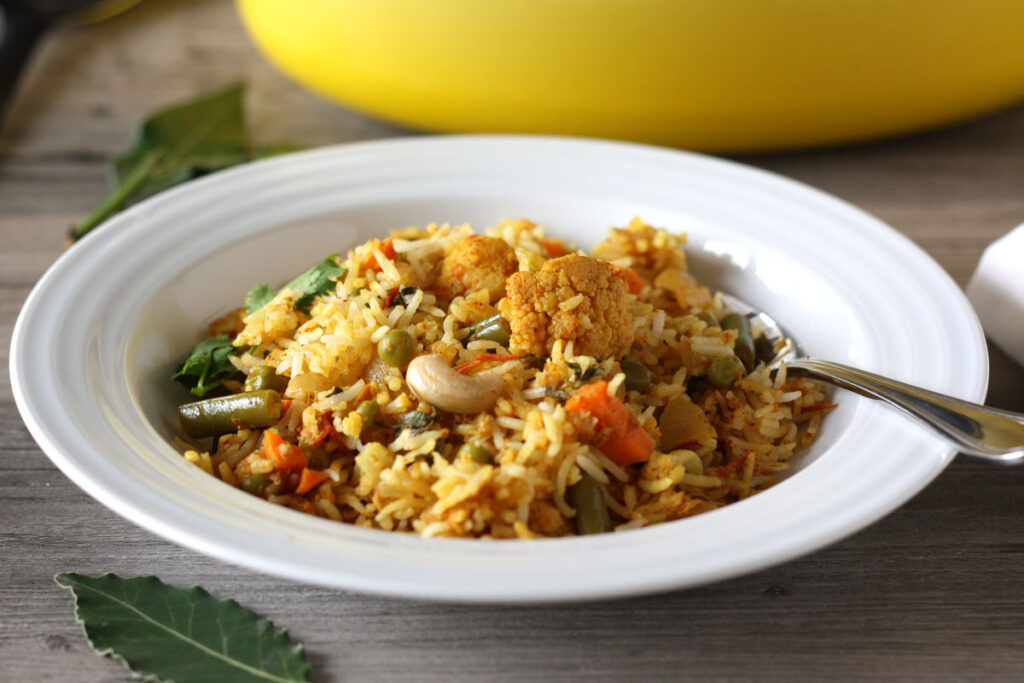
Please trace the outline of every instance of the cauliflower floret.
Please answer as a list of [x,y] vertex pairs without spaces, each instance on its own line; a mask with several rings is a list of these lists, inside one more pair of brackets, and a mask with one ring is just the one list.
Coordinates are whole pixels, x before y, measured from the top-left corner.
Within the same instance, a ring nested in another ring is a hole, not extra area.
[[523,271],[516,273],[507,281],[507,297],[499,304],[504,317],[509,320],[511,329],[510,351],[521,354],[547,355],[556,340],[573,341],[575,354],[592,356],[599,359],[622,356],[633,343],[631,305],[632,299],[623,276],[610,263],[597,259],[573,254],[547,261],[537,273]]
[[485,289],[488,293],[490,303],[504,296],[506,278],[518,271],[519,265],[514,250],[502,239],[477,235],[469,235],[457,245],[453,251],[443,261],[441,274],[436,283],[436,291],[439,297],[449,300],[457,296]]

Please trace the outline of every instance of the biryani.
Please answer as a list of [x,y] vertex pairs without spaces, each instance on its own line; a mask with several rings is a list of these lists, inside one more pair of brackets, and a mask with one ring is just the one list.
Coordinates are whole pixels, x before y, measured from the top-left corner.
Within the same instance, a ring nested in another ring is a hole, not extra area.
[[187,460],[225,483],[276,504],[332,520],[376,529],[446,537],[531,538],[619,531],[692,516],[739,501],[772,485],[797,451],[811,444],[831,404],[821,384],[765,366],[775,351],[763,335],[688,272],[684,238],[637,220],[615,229],[587,255],[550,236],[530,220],[506,220],[478,235],[467,225],[402,229],[325,259],[283,286],[254,285],[241,308],[216,321],[174,376],[194,394],[179,410],[183,434],[175,441]]

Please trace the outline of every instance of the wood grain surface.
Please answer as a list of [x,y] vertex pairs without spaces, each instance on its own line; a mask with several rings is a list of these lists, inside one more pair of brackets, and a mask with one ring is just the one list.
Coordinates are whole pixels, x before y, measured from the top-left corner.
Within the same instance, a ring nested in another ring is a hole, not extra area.
[[[314,145],[410,133],[333,106],[299,89],[267,65],[250,45],[228,2],[169,1],[148,3],[100,25],[60,29],[47,40],[33,62],[0,140],[0,592],[0,681],[118,681],[129,677],[121,666],[92,654],[73,618],[70,596],[51,581],[56,572],[156,574],[173,585],[202,584],[218,597],[233,597],[283,626],[308,647],[317,680],[441,681],[460,680],[816,679],[1024,680],[1024,468],[1002,468],[959,459],[925,491],[887,518],[854,536],[804,558],[750,576],[687,591],[628,600],[552,607],[470,607],[395,600],[300,585],[238,569],[163,541],[93,501],[51,465],[28,434],[12,402],[7,353],[14,320],[33,283],[62,251],[65,229],[105,195],[105,159],[129,145],[138,120],[153,108],[242,77],[248,80],[256,138]],[[855,203],[893,225],[935,258],[963,286],[986,245],[1024,219],[1024,107],[976,122],[896,141],[834,150],[749,158],[747,162],[800,179]],[[1024,371],[992,348],[990,404],[1024,411]]]

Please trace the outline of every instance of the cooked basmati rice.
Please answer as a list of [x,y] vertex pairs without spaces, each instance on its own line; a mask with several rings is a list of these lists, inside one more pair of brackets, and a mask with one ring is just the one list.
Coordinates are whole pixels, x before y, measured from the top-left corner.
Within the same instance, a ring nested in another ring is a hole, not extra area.
[[[216,478],[278,504],[328,519],[365,527],[435,536],[530,538],[573,534],[579,520],[573,493],[584,478],[597,483],[612,521],[607,530],[623,531],[706,512],[757,493],[775,482],[796,450],[811,444],[830,405],[820,384],[763,368],[750,369],[723,388],[708,380],[709,363],[734,356],[735,332],[717,327],[723,304],[687,273],[683,238],[634,220],[627,228],[617,229],[595,249],[595,256],[636,277],[622,300],[632,341],[624,356],[647,370],[650,386],[634,387],[617,354],[577,354],[594,342],[579,335],[549,339],[544,357],[513,352],[508,336],[482,335],[474,326],[499,314],[507,321],[520,313],[508,297],[492,299],[482,284],[447,299],[438,281],[451,274],[466,283],[488,272],[486,263],[474,269],[452,256],[473,234],[468,226],[433,225],[396,231],[388,246],[375,239],[352,250],[339,263],[345,270],[333,291],[318,297],[307,314],[292,307],[292,292],[283,289],[267,306],[236,319],[234,366],[245,375],[264,365],[288,379],[283,413],[269,429],[300,448],[307,463],[303,471],[283,469],[268,450],[263,429],[246,429],[221,437],[211,450],[192,440],[176,439],[188,460]],[[404,370],[381,363],[378,345],[395,331],[412,336],[415,356],[435,354],[469,375],[496,373],[504,382],[493,408],[471,414],[441,411],[410,388]],[[639,464],[616,462],[593,418],[566,409],[566,400],[585,385],[605,381],[610,401],[620,403],[657,446]],[[558,272],[555,259],[572,251],[529,220],[505,220],[486,233],[508,245],[515,267],[524,273]],[[595,297],[569,290],[543,322],[604,333]],[[696,405],[686,424],[669,424],[669,405]],[[314,487],[298,492],[305,470],[326,473]],[[668,443],[680,429],[701,436]],[[359,406],[373,403],[372,416]]]

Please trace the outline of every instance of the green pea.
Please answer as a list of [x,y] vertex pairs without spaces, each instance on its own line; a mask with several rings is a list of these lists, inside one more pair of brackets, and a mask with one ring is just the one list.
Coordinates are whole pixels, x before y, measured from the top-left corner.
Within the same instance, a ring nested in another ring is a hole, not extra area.
[[758,362],[768,363],[773,360],[776,354],[775,348],[771,341],[769,341],[767,337],[762,334],[754,340],[756,358]]
[[709,327],[720,327],[720,324],[714,314],[709,311],[700,311],[696,313],[697,318],[703,321]]
[[469,443],[465,443],[457,450],[456,457],[465,457],[478,463],[485,464],[491,464],[494,460],[493,454],[485,448]]
[[622,360],[619,364],[621,369],[625,376],[625,380],[624,384],[627,391],[645,392],[650,388],[651,380],[649,371],[646,367],[638,363],[626,360]]
[[267,366],[257,366],[251,370],[244,383],[244,389],[246,392],[264,390],[272,390],[280,392],[284,391],[288,384],[288,378],[282,376],[277,374],[273,367]]
[[359,404],[356,411],[362,419],[364,429],[373,423],[379,413],[379,405],[376,401],[370,400],[365,400]]
[[603,496],[603,485],[588,474],[584,472],[578,482],[567,489],[568,502],[576,511],[574,522],[577,534],[582,535],[607,532],[612,530],[611,521],[609,512]]
[[727,388],[732,386],[738,378],[744,375],[744,366],[741,360],[734,356],[722,356],[714,358],[709,364],[707,370],[707,376],[710,382],[717,388]]
[[270,476],[264,473],[247,476],[243,478],[240,483],[241,488],[248,493],[259,496],[265,486],[270,483]]
[[738,333],[734,343],[734,353],[740,359],[748,372],[754,369],[756,357],[753,338],[749,322],[746,317],[736,313],[729,313],[721,321],[722,330],[734,330]]
[[307,451],[308,467],[312,469],[321,470],[326,469],[330,463],[330,458],[326,452],[318,448],[314,448]]
[[415,341],[409,333],[403,330],[391,330],[378,342],[378,354],[382,362],[391,367],[401,368],[408,364],[412,359],[415,349]]

